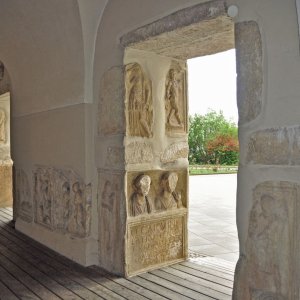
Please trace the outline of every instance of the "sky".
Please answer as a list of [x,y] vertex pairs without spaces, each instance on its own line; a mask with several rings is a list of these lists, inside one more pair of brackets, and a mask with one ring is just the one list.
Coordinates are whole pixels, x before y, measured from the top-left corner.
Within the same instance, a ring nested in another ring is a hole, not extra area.
[[236,100],[236,80],[235,49],[223,52],[214,55],[204,56],[188,60],[188,86],[189,108],[189,115],[198,114],[206,114],[211,109],[218,111],[222,110],[226,119],[230,119],[236,123],[238,122],[238,116]]

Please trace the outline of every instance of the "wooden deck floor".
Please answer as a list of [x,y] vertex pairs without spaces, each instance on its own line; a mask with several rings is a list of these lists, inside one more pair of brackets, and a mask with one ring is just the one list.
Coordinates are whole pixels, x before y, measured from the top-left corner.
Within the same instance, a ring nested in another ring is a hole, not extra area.
[[188,261],[154,271],[128,279],[121,278],[107,273],[96,267],[84,268],[47,248],[13,229],[11,221],[12,217],[12,209],[3,207],[0,211],[0,299],[6,300],[15,299],[130,299],[134,300],[145,299],[170,299],[174,300],[195,299],[231,299],[234,272],[233,265],[224,261],[210,257],[199,258],[195,261]]

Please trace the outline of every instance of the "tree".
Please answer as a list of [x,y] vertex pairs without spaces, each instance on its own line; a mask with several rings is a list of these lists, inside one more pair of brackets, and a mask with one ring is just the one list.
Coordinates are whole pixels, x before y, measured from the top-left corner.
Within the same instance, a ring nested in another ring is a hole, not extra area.
[[[226,120],[222,112],[221,111],[218,113],[214,111],[211,111],[204,115],[200,115],[196,114],[189,117],[189,136],[188,138],[190,151],[189,154],[189,160],[191,164],[203,164],[216,163],[216,153],[212,151],[212,147],[208,149],[209,141],[213,146],[212,141],[221,136],[226,137],[230,137],[238,143],[238,130],[236,125],[234,122]],[[238,155],[238,150],[236,151],[232,150],[231,156],[234,156],[233,152],[237,152]],[[221,138],[222,141],[225,142],[225,138]],[[228,138],[227,139],[227,143],[229,143]],[[213,142],[217,144],[217,141]],[[220,150],[220,144],[219,146],[219,152]]]

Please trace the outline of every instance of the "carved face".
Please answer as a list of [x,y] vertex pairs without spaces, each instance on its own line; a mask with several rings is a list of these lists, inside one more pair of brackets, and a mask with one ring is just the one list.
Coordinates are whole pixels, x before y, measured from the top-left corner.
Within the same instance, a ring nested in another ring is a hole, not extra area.
[[176,173],[172,172],[173,173],[170,173],[166,181],[166,189],[171,193],[175,191],[178,179],[178,177]]
[[145,196],[149,193],[151,181],[151,178],[147,175],[145,175],[140,177],[136,185],[137,189],[137,192],[142,195]]

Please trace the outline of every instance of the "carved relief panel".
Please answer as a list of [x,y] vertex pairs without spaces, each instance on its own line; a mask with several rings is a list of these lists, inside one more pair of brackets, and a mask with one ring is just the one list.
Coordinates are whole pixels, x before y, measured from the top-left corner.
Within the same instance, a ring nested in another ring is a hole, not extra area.
[[71,170],[64,170],[47,167],[38,167],[34,174],[34,192],[35,214],[35,222],[47,227],[50,229],[69,233],[72,235],[79,237],[84,237],[90,234],[91,211],[92,199],[92,192],[90,184],[86,185],[83,182],[75,172]]
[[162,213],[168,211],[187,207],[187,170],[175,170],[173,171],[157,171],[135,172],[129,172],[127,175],[127,188],[128,210],[128,215],[131,217],[135,217],[141,215],[145,216],[151,214]]
[[4,110],[2,109],[0,109],[0,144],[6,142],[6,127],[5,129],[6,123],[6,115]]
[[160,171],[131,172],[127,173],[127,195],[128,219],[126,257],[126,275],[131,276],[164,264],[185,259],[187,254],[187,243],[186,239],[187,229],[186,223],[187,209],[187,170],[182,170]]
[[16,215],[22,219],[27,222],[31,222],[33,218],[33,206],[30,187],[27,175],[22,169],[16,169],[15,172],[15,184],[14,189],[15,187],[16,205],[15,207],[16,211]]
[[124,201],[123,183],[124,177],[123,173],[119,173],[102,170],[98,170],[99,176],[98,194],[99,204],[99,249],[101,249],[99,254],[100,258],[100,265],[105,268],[118,273],[122,272],[124,267],[124,261],[120,252],[124,245],[124,234],[122,231],[121,224],[125,224],[124,219],[125,206]]
[[125,95],[126,115],[126,135],[129,136],[152,137],[153,133],[153,114],[152,93],[152,89],[151,82],[146,76],[140,65],[137,63],[132,63],[125,66],[125,87],[126,91]]
[[187,133],[187,112],[186,89],[186,67],[174,61],[171,65],[166,77],[165,86],[165,113],[166,121],[165,125],[167,134],[172,136],[172,133]]
[[239,271],[241,278],[246,278],[238,292],[246,299],[299,299],[298,285],[299,275],[299,265],[292,262],[299,262],[299,245],[298,243],[299,227],[296,222],[299,217],[299,186],[293,183],[287,182],[264,182],[255,187],[254,194],[254,200],[250,215],[248,234],[246,245],[246,258],[240,261],[241,267]]
[[171,217],[167,216],[145,220],[141,222],[133,222],[129,224],[128,233],[126,265],[127,266],[126,275],[131,276],[137,274],[164,264],[183,260],[187,257],[186,244],[186,214],[181,214],[179,213]]

